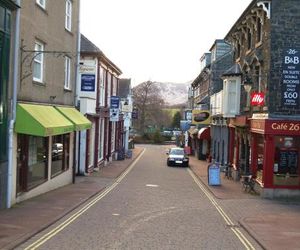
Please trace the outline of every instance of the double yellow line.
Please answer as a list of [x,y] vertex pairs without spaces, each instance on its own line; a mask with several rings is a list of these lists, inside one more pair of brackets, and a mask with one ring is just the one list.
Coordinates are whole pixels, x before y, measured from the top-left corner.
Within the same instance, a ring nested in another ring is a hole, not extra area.
[[91,201],[78,211],[71,216],[66,220],[46,234],[36,241],[27,247],[26,246],[25,250],[31,250],[36,249],[42,245],[61,231],[73,222],[91,207],[104,197],[116,187],[122,180],[133,168],[145,152],[145,148],[142,152],[127,169],[127,170],[122,173],[110,187],[106,188],[103,192],[98,195]]
[[189,168],[188,170],[189,174],[190,174],[198,186],[203,192],[206,196],[211,202],[225,221],[228,226],[230,227],[233,232],[238,238],[245,247],[248,250],[255,250],[255,248],[248,240],[238,228],[235,228],[235,225],[229,217],[219,205],[215,200],[213,197],[207,190],[195,175]]

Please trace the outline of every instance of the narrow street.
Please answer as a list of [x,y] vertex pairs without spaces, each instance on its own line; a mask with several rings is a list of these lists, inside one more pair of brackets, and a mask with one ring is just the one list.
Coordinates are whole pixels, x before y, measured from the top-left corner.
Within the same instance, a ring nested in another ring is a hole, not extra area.
[[67,216],[46,230],[37,235],[17,249],[262,249],[239,225],[238,222],[229,216],[227,212],[207,190],[188,168],[166,167],[166,153],[167,146],[153,146],[149,145],[127,175],[123,175],[110,187],[75,211],[73,216]]

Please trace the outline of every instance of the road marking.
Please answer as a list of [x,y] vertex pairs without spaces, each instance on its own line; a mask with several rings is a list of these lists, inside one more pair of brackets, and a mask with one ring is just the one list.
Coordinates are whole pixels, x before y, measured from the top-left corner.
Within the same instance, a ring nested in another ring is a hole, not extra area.
[[199,180],[193,172],[189,169],[187,170],[194,180],[195,182],[214,206],[225,221],[228,226],[230,226],[230,227],[233,232],[245,247],[246,249],[251,250],[255,250],[255,248],[248,240],[239,229],[234,226],[236,226],[232,221],[230,218],[224,211],[216,201],[214,198],[207,190],[204,186]]
[[160,185],[152,184],[146,184],[147,187],[158,187]]
[[92,200],[78,211],[71,216],[59,225],[46,234],[36,241],[24,249],[25,250],[31,250],[36,249],[42,245],[61,231],[73,222],[91,207],[94,205],[103,198],[115,188],[125,177],[133,168],[142,156],[146,150],[145,148],[141,153],[134,161],[117,179],[111,186],[106,188],[103,192],[98,195]]

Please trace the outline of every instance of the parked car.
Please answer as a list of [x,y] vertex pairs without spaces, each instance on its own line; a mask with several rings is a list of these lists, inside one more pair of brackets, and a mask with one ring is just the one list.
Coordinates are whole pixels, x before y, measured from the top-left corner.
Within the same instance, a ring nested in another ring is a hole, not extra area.
[[174,147],[176,148],[171,148],[167,154],[168,155],[167,160],[167,165],[170,166],[181,166],[188,167],[189,165],[189,159],[185,152],[183,148],[182,148]]
[[63,144],[61,143],[54,143],[52,146],[52,160],[57,160],[62,159],[63,149]]

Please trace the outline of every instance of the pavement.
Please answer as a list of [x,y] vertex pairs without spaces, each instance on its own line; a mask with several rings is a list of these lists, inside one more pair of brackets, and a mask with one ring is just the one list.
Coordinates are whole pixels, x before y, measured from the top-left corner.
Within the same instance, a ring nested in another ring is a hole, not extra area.
[[[198,178],[214,196],[216,200],[225,210],[233,218],[238,221],[239,225],[249,233],[259,244],[264,249],[300,249],[300,202],[266,200],[255,194],[244,191],[240,182],[225,178],[224,174],[221,172],[220,186],[212,186],[208,185],[207,168],[209,164],[205,161],[201,161],[192,156],[190,158],[190,168]],[[115,179],[119,177],[141,153],[144,148],[137,146],[133,150],[132,158],[119,161],[115,161],[88,176],[76,176],[75,184],[71,184],[23,202],[16,204],[12,208],[0,211],[0,249],[13,249],[39,232],[48,227],[84,203],[92,197],[98,194],[113,183]]]

